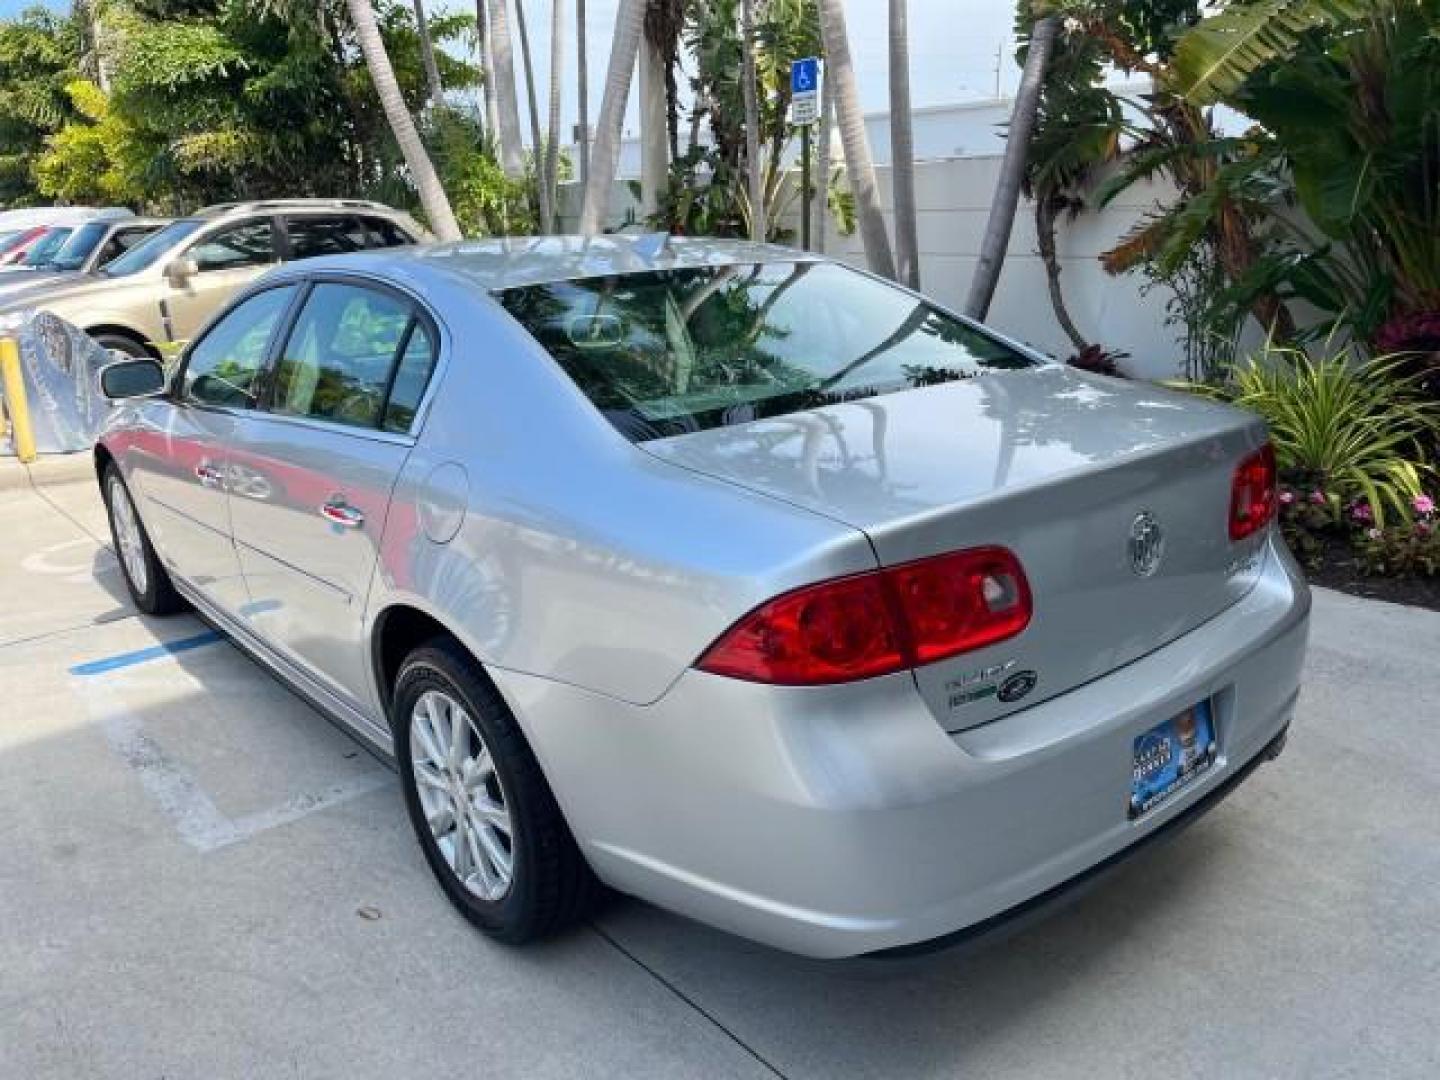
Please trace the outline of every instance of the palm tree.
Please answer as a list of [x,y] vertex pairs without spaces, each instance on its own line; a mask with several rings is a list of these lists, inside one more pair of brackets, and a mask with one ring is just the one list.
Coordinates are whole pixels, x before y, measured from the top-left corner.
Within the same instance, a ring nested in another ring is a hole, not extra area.
[[482,87],[484,106],[484,130],[487,141],[497,139],[499,128],[498,108],[495,91],[493,57],[490,25],[486,9],[486,0],[476,0],[475,6],[477,23],[477,35],[483,76]]
[[826,248],[826,233],[829,216],[829,200],[831,180],[831,145],[833,140],[834,106],[833,84],[828,77],[822,80],[820,120],[818,126],[817,170],[816,191],[812,199],[812,248],[816,252],[824,255]]
[[404,100],[383,42],[370,0],[347,0],[356,35],[382,107],[404,159],[431,228],[439,239],[448,241],[461,239],[461,233],[450,204]]
[[756,79],[754,16],[754,0],[742,0],[741,9],[742,88],[744,104],[746,133],[746,160],[750,208],[751,238],[756,242],[764,242],[767,235],[763,182],[761,172],[759,118]]
[[426,107],[440,103],[442,99],[442,84],[423,0],[413,0],[413,4],[423,65],[426,76],[428,92]]
[[833,81],[835,106],[851,188],[854,193],[859,229],[870,270],[888,278],[895,279],[895,266],[881,207],[873,163],[868,142],[849,45],[842,0],[818,0],[822,34],[830,77]]
[[997,285],[1012,231],[1026,169],[1026,161],[1031,135],[1035,125],[1046,68],[1059,27],[1059,16],[1050,15],[1036,21],[1032,29],[1026,59],[1007,134],[1006,148],[976,268],[965,305],[965,313],[976,320],[986,316]]
[[617,172],[625,109],[634,72],[644,24],[645,0],[620,0],[602,100],[580,220],[580,232],[589,235],[599,233]]
[[541,182],[548,194],[550,220],[542,222],[543,230],[548,233],[555,231],[558,212],[558,179],[560,131],[562,99],[562,72],[564,65],[564,42],[566,33],[565,14],[565,0],[552,0],[551,51],[549,74],[548,130]]
[[543,164],[544,156],[531,50],[529,42],[524,0],[514,0],[516,18],[520,39],[522,62],[526,86],[533,151],[534,167],[541,232],[552,232],[553,221]]
[[489,37],[491,48],[491,75],[493,79],[499,123],[497,137],[502,166],[506,174],[512,178],[524,176],[524,165],[511,38],[509,29],[506,0],[487,0],[489,7]]
[[890,131],[892,154],[892,175],[897,269],[900,283],[919,290],[920,284],[911,99],[909,70],[907,0],[889,0]]
[[586,18],[586,0],[576,0],[577,66],[577,126],[578,130],[577,149],[581,184],[588,181],[589,171],[590,141],[588,99],[588,52]]

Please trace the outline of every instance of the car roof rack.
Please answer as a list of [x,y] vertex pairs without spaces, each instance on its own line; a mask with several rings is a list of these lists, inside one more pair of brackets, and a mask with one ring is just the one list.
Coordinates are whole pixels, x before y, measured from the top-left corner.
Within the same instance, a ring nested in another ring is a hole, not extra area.
[[360,199],[326,198],[295,198],[241,201],[212,204],[196,211],[195,216],[204,217],[217,216],[225,213],[264,210],[297,209],[315,208],[320,209],[359,209],[383,211],[393,213],[395,208],[376,201]]

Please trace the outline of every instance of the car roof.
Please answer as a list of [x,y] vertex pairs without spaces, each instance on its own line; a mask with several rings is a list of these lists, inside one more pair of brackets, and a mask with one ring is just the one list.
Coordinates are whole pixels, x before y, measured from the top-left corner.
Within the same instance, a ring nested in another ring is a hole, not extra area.
[[566,280],[697,267],[780,262],[820,261],[819,257],[798,250],[740,240],[681,238],[660,234],[612,234],[596,236],[554,236],[468,240],[450,243],[409,246],[310,259],[288,264],[286,270],[300,274],[345,270],[421,281],[433,277],[445,277],[487,292]]

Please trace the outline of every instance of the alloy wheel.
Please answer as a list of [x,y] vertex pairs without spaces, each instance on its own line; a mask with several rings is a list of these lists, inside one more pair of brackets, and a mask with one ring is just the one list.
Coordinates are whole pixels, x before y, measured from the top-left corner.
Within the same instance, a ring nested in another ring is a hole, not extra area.
[[505,792],[479,728],[461,703],[443,690],[427,690],[417,699],[410,718],[410,757],[421,809],[435,844],[451,870],[468,891],[485,901],[496,902],[508,893],[514,878],[514,831]]
[[124,485],[117,477],[110,480],[110,507],[119,554],[127,574],[137,593],[144,594],[148,587],[148,570],[143,538],[137,514]]

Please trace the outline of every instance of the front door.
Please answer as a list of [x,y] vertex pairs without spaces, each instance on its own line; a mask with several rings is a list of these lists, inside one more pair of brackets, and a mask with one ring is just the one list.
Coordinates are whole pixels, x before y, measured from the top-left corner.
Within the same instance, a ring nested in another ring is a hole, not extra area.
[[353,704],[362,707],[369,697],[368,654],[362,638],[365,605],[393,487],[409,452],[411,419],[433,362],[432,337],[407,299],[356,284],[322,281],[314,285],[275,361],[267,409],[244,416],[235,432],[231,465],[231,512],[236,547],[251,598],[246,613],[253,630]]
[[166,281],[162,310],[170,340],[187,341],[195,336],[218,310],[234,295],[280,261],[274,224],[270,217],[258,217],[236,223],[202,236],[179,257],[194,260],[196,272],[181,285]]
[[270,339],[296,292],[294,285],[264,291],[239,305],[188,351],[173,397],[145,405],[150,428],[135,438],[132,473],[144,504],[142,511],[161,558],[185,580],[225,610],[237,611],[247,597],[232,539],[228,500],[230,446],[239,418],[252,410]]

